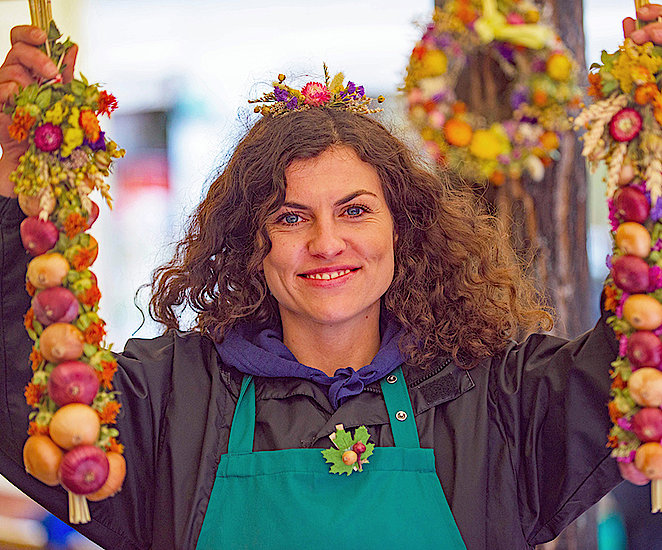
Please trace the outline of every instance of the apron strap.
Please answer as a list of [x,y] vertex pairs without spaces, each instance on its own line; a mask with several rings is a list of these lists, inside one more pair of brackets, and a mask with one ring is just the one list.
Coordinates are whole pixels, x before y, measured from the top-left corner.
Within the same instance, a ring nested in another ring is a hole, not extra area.
[[228,447],[228,453],[249,453],[253,451],[253,447],[255,426],[255,388],[252,375],[244,375],[241,390],[239,395],[232,422],[230,431]]
[[[396,447],[419,448],[420,444],[411,402],[402,370],[400,366],[380,382]],[[239,453],[244,452],[249,453],[253,451],[253,446],[255,426],[255,388],[252,376],[245,374],[235,410],[230,432],[228,447],[228,452]]]
[[384,378],[380,382],[388,414],[395,445],[396,447],[419,448],[420,444],[412,406],[401,366],[398,366],[391,374]]

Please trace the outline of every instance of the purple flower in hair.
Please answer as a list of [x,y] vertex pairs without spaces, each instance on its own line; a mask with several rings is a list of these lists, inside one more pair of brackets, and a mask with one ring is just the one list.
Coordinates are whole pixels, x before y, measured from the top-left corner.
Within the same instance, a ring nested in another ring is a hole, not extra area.
[[298,104],[297,96],[293,96],[287,101],[286,106],[287,108],[292,110],[297,108]]
[[364,87],[362,86],[358,86],[356,89],[356,94],[359,99],[364,97],[365,96]]
[[350,95],[354,94],[356,88],[355,84],[351,81],[348,81],[346,89],[346,92]]
[[284,89],[280,87],[276,86],[275,88],[274,86],[274,95],[277,101],[287,101],[289,96],[289,93]]

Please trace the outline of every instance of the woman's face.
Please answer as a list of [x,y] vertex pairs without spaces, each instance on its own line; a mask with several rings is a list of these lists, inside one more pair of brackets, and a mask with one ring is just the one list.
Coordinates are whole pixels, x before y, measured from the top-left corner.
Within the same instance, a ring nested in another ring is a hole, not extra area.
[[377,172],[371,165],[360,160],[352,148],[343,146],[329,148],[316,158],[294,161],[286,170],[286,190],[285,203],[266,223],[272,246],[263,263],[264,273],[269,289],[278,302],[284,329],[303,322],[333,325],[379,318],[380,300],[392,281],[394,272],[394,225]]

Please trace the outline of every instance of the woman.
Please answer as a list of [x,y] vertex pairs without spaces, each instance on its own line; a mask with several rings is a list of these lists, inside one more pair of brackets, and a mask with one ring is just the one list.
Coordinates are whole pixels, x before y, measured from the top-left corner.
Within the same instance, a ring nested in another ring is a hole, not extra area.
[[[93,520],[80,530],[106,548],[299,548],[357,544],[362,548],[526,548],[551,539],[621,480],[604,442],[610,423],[606,408],[609,388],[608,367],[617,352],[611,331],[601,319],[594,330],[571,342],[537,334],[516,345],[511,339],[519,331],[548,326],[549,318],[520,272],[503,235],[447,177],[443,181],[425,169],[406,147],[373,119],[353,112],[314,108],[260,120],[243,139],[198,208],[173,260],[155,272],[150,312],[169,329],[155,340],[131,340],[119,358],[120,368],[114,382],[123,404],[119,427],[129,468],[123,490],[114,498],[90,505]],[[44,486],[24,473],[21,454],[29,414],[21,395],[28,374],[21,359],[31,349],[21,322],[30,300],[22,292],[26,261],[18,236],[21,213],[6,181],[0,206],[2,233],[2,380],[6,389],[0,409],[0,428],[6,441],[0,449],[0,469],[5,476],[62,518],[67,514],[63,490]],[[351,430],[365,424],[376,449],[363,470],[347,477],[331,475],[319,449],[329,448],[338,423]],[[0,90],[53,70],[34,47],[45,38],[24,27],[13,30],[13,48],[0,71]],[[196,331],[179,333],[176,312],[183,303],[198,312]],[[11,151],[0,163],[3,174],[16,161]]]

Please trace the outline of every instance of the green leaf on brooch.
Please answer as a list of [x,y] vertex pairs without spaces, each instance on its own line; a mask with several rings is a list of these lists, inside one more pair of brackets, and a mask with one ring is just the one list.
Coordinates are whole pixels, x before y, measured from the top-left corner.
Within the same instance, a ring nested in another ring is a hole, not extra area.
[[353,470],[353,465],[346,465],[341,458],[344,451],[334,448],[329,448],[321,451],[327,463],[331,463],[330,469],[330,473],[333,473],[350,475]]
[[358,463],[352,464],[345,464],[342,459],[343,455],[346,451],[351,450],[356,443],[360,442],[364,444],[366,449],[360,456],[361,467],[368,463],[367,458],[373,454],[375,445],[368,442],[370,435],[365,426],[360,426],[355,430],[354,437],[342,427],[338,426],[336,432],[330,437],[335,446],[321,451],[327,463],[331,464],[330,469],[330,473],[345,474],[349,476],[353,471],[360,471]]
[[351,434],[343,429],[338,429],[335,433],[335,438],[333,442],[337,449],[342,449],[342,453],[353,445]]

